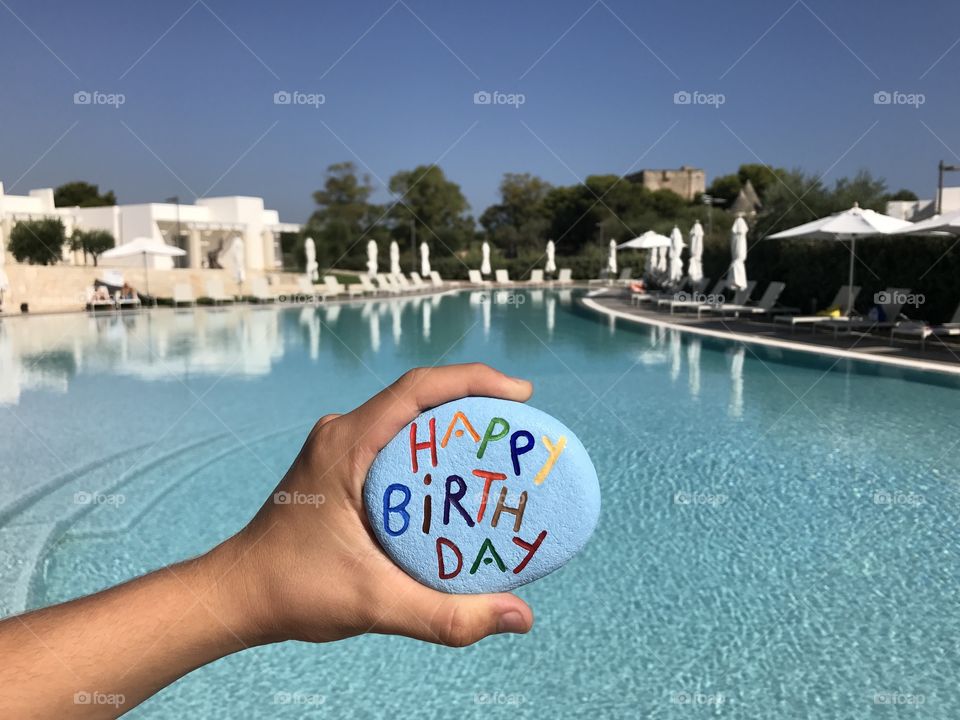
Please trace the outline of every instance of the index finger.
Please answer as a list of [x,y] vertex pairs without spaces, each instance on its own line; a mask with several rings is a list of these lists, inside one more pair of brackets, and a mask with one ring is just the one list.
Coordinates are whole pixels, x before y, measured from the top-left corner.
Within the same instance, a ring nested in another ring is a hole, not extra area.
[[482,363],[471,363],[428,368],[419,368],[408,371],[395,382],[346,416],[355,423],[361,437],[357,446],[373,458],[390,440],[422,412],[447,402],[469,396],[482,396],[524,402],[532,395],[532,384],[528,381],[510,377]]

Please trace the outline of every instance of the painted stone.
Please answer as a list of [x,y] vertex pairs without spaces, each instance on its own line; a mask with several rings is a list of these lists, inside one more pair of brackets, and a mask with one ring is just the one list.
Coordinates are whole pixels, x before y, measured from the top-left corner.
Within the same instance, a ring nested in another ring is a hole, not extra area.
[[491,398],[469,397],[439,406],[419,416],[388,443],[375,459],[366,479],[364,499],[370,523],[380,543],[389,556],[410,575],[427,586],[450,593],[476,593],[504,591],[531,582],[561,567],[585,546],[599,519],[600,495],[597,473],[585,449],[573,432],[551,416],[525,404]]

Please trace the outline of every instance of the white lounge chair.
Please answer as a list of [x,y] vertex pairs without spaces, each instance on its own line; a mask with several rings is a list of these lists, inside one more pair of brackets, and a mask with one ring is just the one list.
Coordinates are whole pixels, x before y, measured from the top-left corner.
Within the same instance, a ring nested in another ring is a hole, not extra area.
[[434,287],[439,289],[443,287],[445,281],[441,277],[438,271],[431,271],[430,275],[431,281]]
[[831,318],[814,326],[816,328],[823,327],[834,331],[834,338],[841,332],[849,333],[854,331],[869,332],[894,328],[900,324],[899,317],[907,298],[911,291],[907,289],[897,288],[888,288],[886,292],[891,301],[881,305],[884,316],[883,320],[866,317],[853,317]]
[[234,297],[227,295],[225,291],[222,279],[218,278],[210,278],[205,281],[205,289],[207,297],[216,305],[226,302],[234,302]]
[[95,311],[101,309],[114,309],[116,306],[116,301],[114,297],[110,296],[108,289],[106,295],[98,294],[96,288],[89,286],[86,290],[86,305],[88,310]]
[[891,328],[890,341],[892,345],[896,337],[920,341],[921,349],[925,349],[926,339],[932,336],[940,338],[947,337],[960,337],[960,305],[958,305],[950,321],[939,325],[931,325],[918,321],[908,321]]
[[[785,287],[785,283],[776,281],[769,283],[764,293],[755,305],[738,305],[733,303],[716,306],[706,306],[705,312],[716,313],[726,316],[731,315],[738,318],[742,315],[762,315],[771,313]],[[782,313],[793,309],[780,308]]]
[[418,290],[422,290],[427,287],[419,273],[415,272],[410,272],[410,280],[414,288]]
[[359,284],[353,284],[345,285],[339,282],[338,278],[333,275],[325,275],[323,279],[326,291],[326,296],[330,297],[334,297],[342,295],[346,295],[351,299],[363,294],[363,287]]
[[251,284],[251,295],[256,302],[263,303],[276,301],[277,297],[271,292],[267,279],[261,276],[252,279]]
[[556,282],[561,285],[566,284],[570,284],[573,282],[572,275],[572,270],[568,268],[560,268]]
[[529,284],[536,285],[540,285],[544,284],[544,271],[541,269],[532,269],[530,273],[530,277]]
[[400,292],[400,288],[391,280],[390,276],[383,274],[378,274],[374,279],[379,286],[381,291],[387,292],[391,294],[397,294]]
[[474,285],[486,286],[490,284],[490,281],[483,278],[479,270],[469,270],[468,273],[469,282]]
[[298,293],[304,301],[317,302],[322,299],[326,299],[327,293],[326,286],[322,285],[317,285],[311,280],[305,276],[297,276],[297,283]]
[[[839,316],[844,317],[852,313],[853,306],[861,290],[860,286],[852,286],[852,293],[851,286],[843,285],[838,291],[832,302],[826,306],[826,311],[836,309]],[[799,325],[809,325],[813,332],[816,324],[824,322],[832,318],[830,314],[822,315],[777,315],[773,318],[775,323],[789,325],[794,332]]]
[[123,298],[120,290],[115,293],[115,302],[118,309],[131,308],[139,308],[141,305],[141,300],[138,294],[134,290],[133,297],[127,298]]
[[377,295],[380,291],[373,283],[368,274],[361,274],[358,276],[359,280],[359,284],[365,294]]
[[495,274],[496,284],[507,285],[513,284],[513,281],[509,277],[508,271],[505,269],[496,269]]
[[735,291],[729,303],[725,302],[719,303],[702,303],[696,307],[698,320],[704,312],[716,312],[721,310],[725,307],[742,307],[746,305],[756,286],[756,281],[749,281],[746,288]]
[[[705,277],[698,284],[700,288],[699,294],[695,287],[690,293],[678,292],[656,298],[658,308],[666,305],[672,315],[676,309],[687,309],[696,308],[704,304],[704,298],[698,296],[710,281]],[[727,280],[721,276],[714,285],[711,291],[707,294],[707,298],[720,298],[724,296],[724,290]]]
[[174,307],[184,304],[187,305],[195,305],[195,299],[191,284],[185,283],[176,283],[173,288],[173,293],[172,302]]

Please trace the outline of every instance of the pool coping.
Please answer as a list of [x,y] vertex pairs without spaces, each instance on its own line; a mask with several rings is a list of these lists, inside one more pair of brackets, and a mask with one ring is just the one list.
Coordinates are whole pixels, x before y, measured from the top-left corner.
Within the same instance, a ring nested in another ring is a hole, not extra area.
[[667,328],[687,333],[729,341],[747,343],[785,350],[878,364],[907,369],[951,375],[960,377],[960,365],[954,366],[934,361],[928,361],[911,358],[886,356],[816,344],[796,342],[784,339],[763,337],[746,333],[720,330],[676,323],[651,317],[643,316],[608,307],[596,302],[588,295],[578,299],[582,306],[596,313],[648,326]]

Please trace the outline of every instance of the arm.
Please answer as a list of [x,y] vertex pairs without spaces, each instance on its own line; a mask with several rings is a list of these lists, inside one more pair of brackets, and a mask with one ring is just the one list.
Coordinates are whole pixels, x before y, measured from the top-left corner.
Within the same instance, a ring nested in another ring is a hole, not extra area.
[[247,647],[292,639],[322,643],[369,632],[395,634],[460,647],[497,632],[528,632],[533,616],[525,602],[508,593],[458,596],[437,592],[412,580],[381,551],[368,525],[362,502],[363,481],[378,450],[423,410],[466,395],[482,395],[524,401],[531,395],[531,385],[476,364],[412,371],[348,415],[327,415],[316,424],[276,491],[312,498],[313,502],[276,504],[271,496],[244,530],[200,557],[152,573],[85,598],[0,621],[0,707],[8,717],[116,717],[193,669]]

